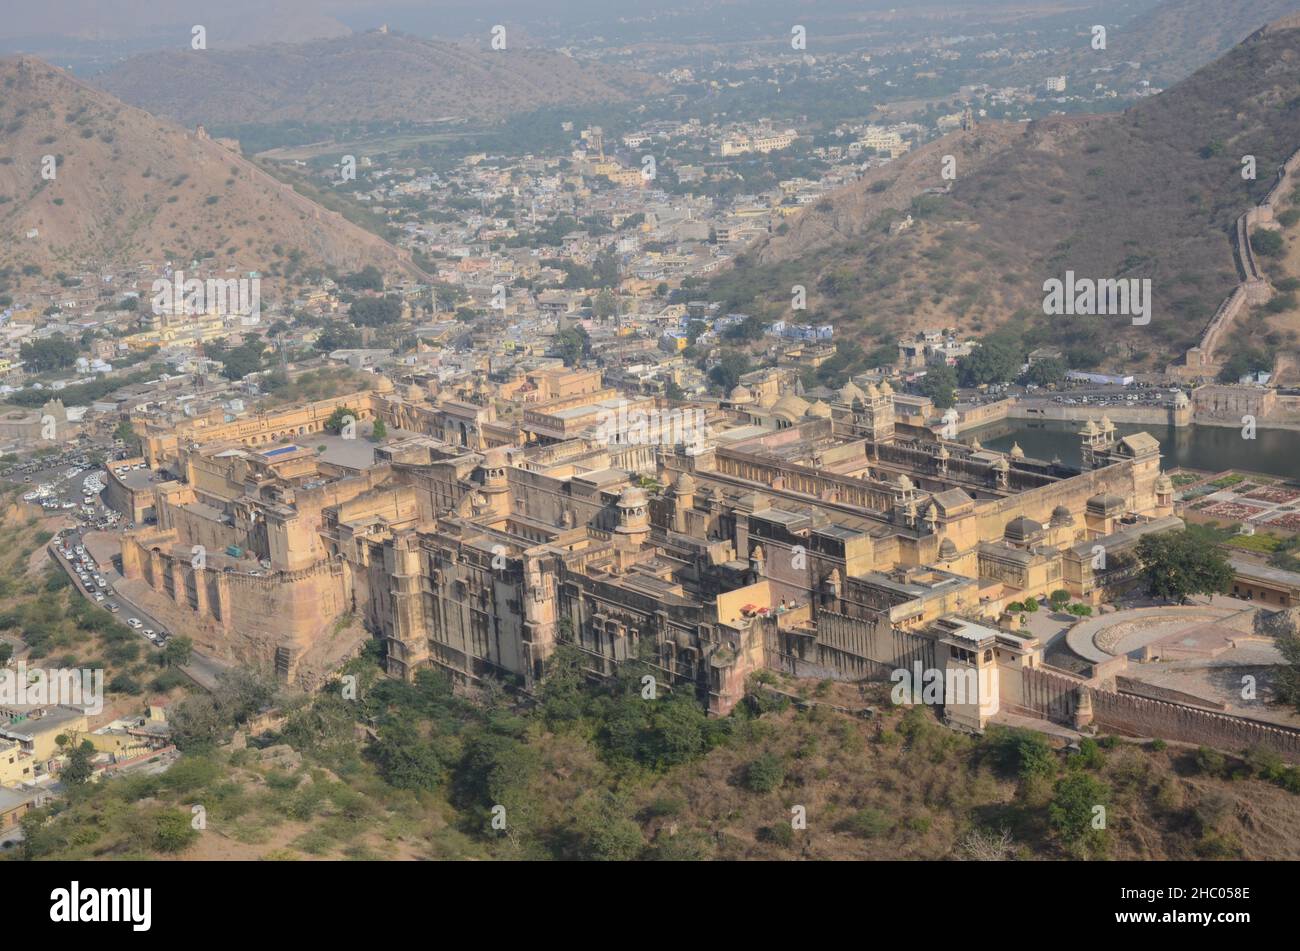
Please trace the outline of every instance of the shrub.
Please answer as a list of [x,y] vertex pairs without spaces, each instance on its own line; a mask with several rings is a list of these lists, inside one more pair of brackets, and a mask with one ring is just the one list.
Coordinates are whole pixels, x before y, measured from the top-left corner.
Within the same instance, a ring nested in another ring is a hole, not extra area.
[[182,851],[190,846],[198,837],[198,832],[192,828],[190,816],[180,812],[166,811],[158,816],[155,825],[152,845],[159,852],[173,853]]
[[785,779],[785,769],[780,757],[770,753],[764,753],[749,763],[745,770],[744,786],[752,792],[765,794],[773,791],[781,786]]
[[1052,776],[1056,771],[1057,765],[1055,755],[1048,742],[1042,734],[1027,729],[1015,728],[998,728],[989,731],[987,742],[995,761],[1004,771],[1025,779],[1032,776]]
[[861,838],[871,838],[885,834],[890,831],[892,824],[887,814],[880,810],[868,807],[858,811],[846,819],[841,824],[842,829]]
[[1078,843],[1091,838],[1099,831],[1093,826],[1097,807],[1106,805],[1109,792],[1107,787],[1097,779],[1085,773],[1073,773],[1059,780],[1055,786],[1053,800],[1049,806],[1048,812],[1051,825],[1065,842]]
[[1097,770],[1105,764],[1105,757],[1100,746],[1097,741],[1091,738],[1085,737],[1080,742],[1078,751],[1070,756],[1068,763],[1073,767]]
[[758,836],[760,840],[783,846],[790,846],[794,840],[794,831],[792,826],[787,823],[777,823],[777,824],[763,827],[758,830]]
[[1197,750],[1194,757],[1194,761],[1198,771],[1207,775],[1216,776],[1224,775],[1226,768],[1226,760],[1221,752],[1201,745]]

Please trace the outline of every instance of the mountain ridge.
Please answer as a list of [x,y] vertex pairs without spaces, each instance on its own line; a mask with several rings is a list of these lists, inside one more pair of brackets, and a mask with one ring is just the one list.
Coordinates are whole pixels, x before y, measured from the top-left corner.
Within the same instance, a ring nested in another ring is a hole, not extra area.
[[621,100],[666,88],[659,79],[620,68],[583,62],[560,53],[528,48],[490,51],[393,32],[370,32],[343,37],[227,50],[174,51],[135,57],[92,78],[94,84],[127,102],[187,125],[270,123],[286,121],[431,121],[449,116],[489,120],[547,105]]
[[[373,264],[390,273],[419,274],[405,252],[314,203],[215,141],[160,120],[32,56],[0,57],[0,126],[6,133],[0,144],[0,231],[12,240],[0,243],[0,264],[76,267],[79,261],[121,262],[210,252],[213,260],[241,270],[276,273],[292,260],[345,270]],[[40,175],[46,156],[53,156],[56,170],[52,180]]]

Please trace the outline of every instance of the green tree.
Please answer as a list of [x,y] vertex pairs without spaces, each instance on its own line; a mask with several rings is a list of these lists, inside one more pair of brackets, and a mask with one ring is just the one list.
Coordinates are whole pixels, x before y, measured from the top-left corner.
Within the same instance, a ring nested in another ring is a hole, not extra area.
[[998,337],[988,337],[969,354],[959,359],[957,367],[958,378],[963,386],[970,386],[1013,381],[1021,370],[1023,352],[1020,347],[1005,339]]
[[639,826],[627,816],[625,804],[617,794],[598,793],[594,803],[584,805],[579,811],[578,826],[583,839],[584,858],[602,861],[630,861],[638,858],[645,848],[646,844]]
[[583,327],[569,327],[559,332],[555,338],[555,349],[566,367],[575,367],[588,355],[590,347],[589,336]]
[[95,753],[95,748],[90,740],[85,740],[76,745],[67,755],[67,761],[60,775],[61,781],[66,785],[72,787],[84,786],[91,778],[93,774],[92,760]]
[[44,339],[21,344],[20,355],[29,370],[37,373],[67,369],[74,365],[79,354],[78,345],[61,334],[55,333]]
[[1186,531],[1144,535],[1139,541],[1137,555],[1149,593],[1155,597],[1183,603],[1191,596],[1199,594],[1210,595],[1228,592],[1234,573],[1225,556],[1216,548],[1203,544]]
[[925,375],[918,385],[919,392],[931,400],[938,409],[947,409],[956,405],[956,389],[958,380],[956,371],[945,363],[928,367]]
[[165,810],[156,814],[152,844],[156,851],[167,853],[178,853],[190,847],[199,837],[198,831],[193,828],[190,815],[172,810]]
[[383,275],[375,265],[367,265],[358,271],[345,275],[339,279],[339,284],[354,290],[365,290],[382,291],[384,287]]
[[224,364],[220,375],[229,380],[240,380],[250,374],[261,370],[265,346],[264,342],[256,338],[250,338],[238,347],[214,353],[214,358],[218,359]]
[[727,327],[722,334],[726,340],[751,342],[759,340],[764,336],[766,327],[764,322],[760,318],[751,315],[746,317],[741,321]]
[[709,372],[710,381],[724,393],[729,393],[739,382],[740,377],[752,368],[748,358],[743,352],[735,350],[728,350],[723,353],[718,362]]
[[1269,229],[1257,228],[1252,231],[1250,238],[1251,247],[1256,254],[1269,257],[1279,256],[1285,251],[1285,243],[1280,232]]
[[381,327],[393,324],[399,321],[402,315],[402,303],[400,298],[389,296],[384,297],[365,297],[354,300],[348,313],[352,323],[357,326]]
[[354,425],[359,418],[358,412],[347,407],[337,407],[324,424],[324,430],[336,435],[340,434],[346,425],[350,423]]
[[1070,773],[1058,780],[1054,788],[1054,797],[1048,808],[1049,821],[1062,840],[1073,846],[1081,846],[1094,853],[1099,850],[1104,840],[1103,830],[1096,828],[1096,822],[1104,813],[1098,811],[1098,807],[1106,808],[1109,797],[1109,789],[1103,782],[1085,772],[1077,771]]
[[370,436],[370,441],[378,443],[385,439],[388,435],[386,425],[382,419],[376,419],[373,424]]
[[619,311],[618,299],[610,289],[603,289],[596,295],[593,305],[593,315],[599,319],[607,319],[618,315]]
[[1062,359],[1050,357],[1035,361],[1026,372],[1024,378],[1026,383],[1041,386],[1059,383],[1063,381],[1069,368]]
[[990,730],[986,741],[995,763],[1005,772],[1023,779],[1038,776],[1046,777],[1054,774],[1057,769],[1056,757],[1046,738],[1038,732],[1026,729],[997,727]]
[[430,790],[438,788],[445,779],[446,767],[434,746],[423,738],[415,726],[407,721],[395,718],[379,726],[377,738],[372,747],[372,754],[382,776],[388,784],[400,789],[417,790]]
[[785,769],[781,758],[774,753],[766,752],[749,762],[745,769],[743,783],[745,788],[753,792],[763,794],[771,792],[783,785],[785,778]]
[[189,664],[192,657],[193,649],[192,639],[185,637],[175,637],[168,641],[160,655],[164,665],[171,667],[181,667]]

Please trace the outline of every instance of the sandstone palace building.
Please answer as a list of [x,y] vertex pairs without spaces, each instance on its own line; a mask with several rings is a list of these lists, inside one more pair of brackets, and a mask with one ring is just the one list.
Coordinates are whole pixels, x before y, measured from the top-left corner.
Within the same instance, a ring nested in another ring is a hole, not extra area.
[[[650,662],[675,689],[692,691],[718,715],[737,703],[749,675],[764,666],[804,676],[858,679],[913,665],[975,673],[976,693],[943,710],[951,723],[977,730],[1002,707],[1031,707],[1043,646],[1008,620],[1007,604],[1061,589],[1094,604],[1133,572],[1125,553],[1143,533],[1180,528],[1155,439],[1143,433],[1120,438],[1105,418],[1082,427],[1082,470],[939,437],[937,429],[902,421],[889,383],[849,383],[826,401],[806,401],[781,370],[758,371],[721,401],[703,407],[625,396],[602,386],[599,374],[551,366],[507,385],[442,390],[434,380],[375,377],[373,387],[333,399],[232,419],[216,414],[172,418],[145,408],[133,419],[150,477],[114,480],[108,492],[147,520],[123,540],[124,576],[141,603],[194,637],[200,649],[231,660],[273,666],[285,680],[316,684],[366,637],[380,640],[388,673],[404,679],[433,666],[468,684],[491,678],[531,691],[561,642],[580,648],[593,674],[607,674],[629,657]],[[353,436],[326,433],[328,420],[340,407],[356,417]],[[677,425],[686,412],[705,422],[706,434]],[[384,421],[387,439],[366,439],[374,420]]]

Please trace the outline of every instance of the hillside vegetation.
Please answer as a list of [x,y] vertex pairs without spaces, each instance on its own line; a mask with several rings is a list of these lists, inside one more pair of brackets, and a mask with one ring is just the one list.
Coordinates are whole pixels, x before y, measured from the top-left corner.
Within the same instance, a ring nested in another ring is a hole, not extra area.
[[[949,731],[925,708],[891,708],[886,684],[855,687],[762,676],[732,716],[710,721],[692,696],[643,697],[637,665],[627,665],[613,684],[585,684],[577,657],[562,647],[536,707],[520,708],[498,689],[471,700],[453,694],[443,675],[423,670],[413,685],[388,680],[364,657],[343,671],[357,678],[357,700],[346,699],[339,683],[312,698],[281,699],[289,713],[280,732],[252,738],[246,748],[221,743],[232,727],[273,697],[274,687],[251,673],[230,676],[212,696],[187,700],[171,717],[186,755],[164,775],[138,775],[73,789],[68,801],[25,817],[22,855],[31,858],[136,858],[167,854],[195,858],[830,859],[1300,858],[1300,772],[1260,752],[1239,757],[1154,743],[1145,748],[1103,737],[1070,754],[1054,750],[1042,734],[1002,728],[977,738]],[[1097,805],[1105,808],[1104,828],[1094,826]],[[194,828],[195,806],[201,806],[206,824]]]

